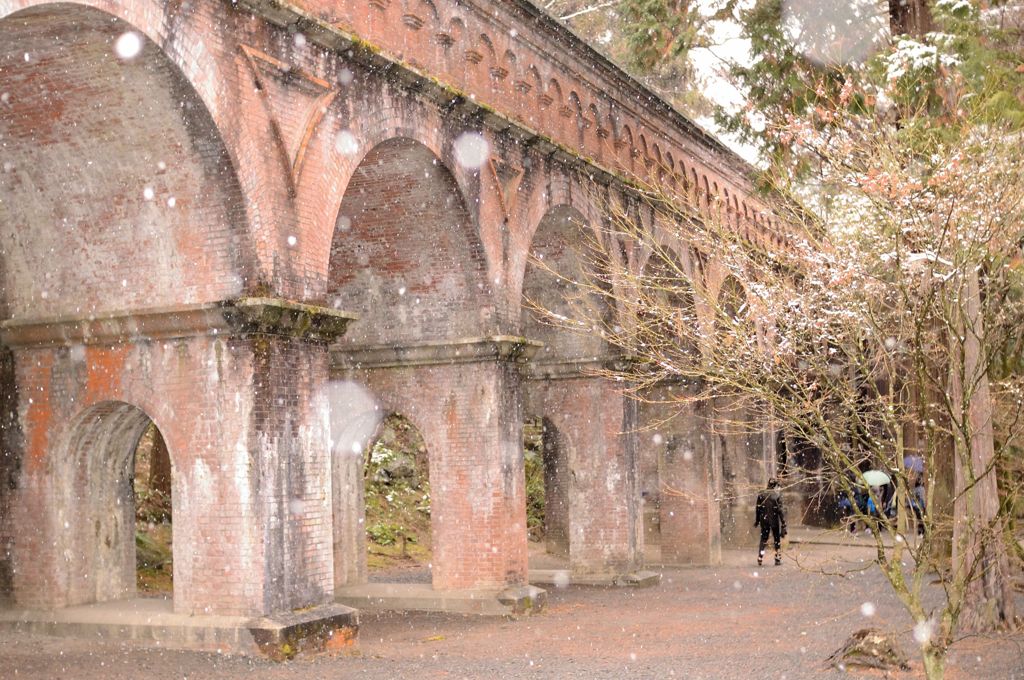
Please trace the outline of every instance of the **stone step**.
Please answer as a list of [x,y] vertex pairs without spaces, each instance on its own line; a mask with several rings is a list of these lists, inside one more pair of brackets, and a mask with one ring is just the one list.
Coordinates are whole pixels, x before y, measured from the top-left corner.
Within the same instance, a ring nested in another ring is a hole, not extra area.
[[531,586],[502,590],[466,590],[446,591],[434,590],[430,584],[408,583],[369,583],[336,589],[336,602],[365,611],[420,611],[505,616],[534,613],[541,610],[547,598],[544,590]]

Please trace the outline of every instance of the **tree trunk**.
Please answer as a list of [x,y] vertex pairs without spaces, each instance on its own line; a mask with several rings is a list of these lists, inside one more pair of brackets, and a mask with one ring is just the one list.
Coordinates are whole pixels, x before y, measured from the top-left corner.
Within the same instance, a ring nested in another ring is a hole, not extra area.
[[902,35],[908,35],[919,38],[932,29],[932,22],[930,12],[926,0],[889,0],[890,29],[893,36]]
[[1000,629],[1013,625],[1015,618],[1008,549],[1004,539],[1004,519],[999,516],[999,501],[994,459],[992,405],[987,369],[983,359],[981,344],[984,329],[980,301],[980,289],[977,272],[972,269],[968,274],[964,292],[966,300],[961,301],[963,346],[952,351],[951,394],[956,410],[953,421],[956,427],[955,486],[958,495],[954,505],[953,549],[954,584],[962,588],[964,603],[960,620],[961,629],[971,631]]

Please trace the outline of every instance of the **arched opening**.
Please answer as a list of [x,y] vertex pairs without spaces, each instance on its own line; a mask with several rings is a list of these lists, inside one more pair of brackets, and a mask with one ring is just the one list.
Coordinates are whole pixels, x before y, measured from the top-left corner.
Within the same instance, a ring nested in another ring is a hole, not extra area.
[[[0,319],[18,321],[43,318],[87,319],[113,312],[171,308],[235,297],[243,290],[253,263],[243,196],[227,149],[201,96],[162,48],[129,23],[97,9],[69,3],[52,3],[21,10],[0,19],[0,140]],[[19,347],[0,359],[0,417],[5,420],[0,443],[9,466],[0,496],[0,541],[15,547],[3,555],[32,564],[34,550],[67,542],[71,557],[48,562],[45,588],[23,578],[24,595],[63,605],[119,598],[136,592],[134,528],[131,459],[148,419],[127,407],[103,407],[78,425],[70,447],[86,470],[66,467],[62,455],[68,426],[95,367],[71,370],[67,383],[49,393],[45,403],[14,381],[24,373],[10,367],[35,364],[19,353],[36,351]],[[45,524],[62,537],[51,542],[45,532],[23,541],[27,528],[2,526],[36,505],[22,489],[41,488],[58,499],[70,498],[74,505],[46,504],[46,512],[59,510],[62,520]],[[82,363],[81,348],[44,348],[59,362]],[[92,500],[80,479],[98,473],[99,458],[108,466]],[[44,421],[26,414],[35,396],[35,408],[55,416]],[[0,591],[6,568],[0,557]],[[63,537],[63,522],[76,529]],[[191,50],[184,34],[178,47]],[[106,392],[103,382],[88,385]],[[95,547],[98,531],[105,541]],[[32,468],[28,460],[45,462]]]
[[[330,252],[327,294],[328,303],[338,308],[356,311],[359,317],[335,349],[335,356],[360,356],[359,351],[374,354],[380,348],[424,348],[423,352],[444,354],[447,342],[493,335],[494,307],[490,294],[485,253],[475,223],[452,174],[427,147],[409,138],[393,138],[371,148],[353,173],[339,209]],[[334,449],[334,470],[345,470],[343,492],[335,494],[335,522],[345,528],[335,551],[336,587],[359,586],[368,580],[393,579],[394,568],[374,575],[375,567],[407,566],[426,582],[445,583],[445,567],[456,569],[455,559],[446,554],[429,570],[431,546],[440,551],[441,534],[431,529],[430,502],[415,501],[414,495],[429,494],[424,442],[410,420],[391,418],[379,432],[392,433],[401,441],[374,438],[378,446],[403,448],[413,439],[417,440],[410,458],[418,461],[417,484],[403,483],[405,513],[396,518],[368,519],[372,526],[354,526],[353,519],[363,518],[375,495],[393,493],[395,489],[355,471],[345,447]],[[356,380],[371,387],[381,402],[396,405],[408,419],[436,412],[438,392],[426,389],[439,370],[431,363],[405,365],[402,361],[366,363],[356,358]],[[436,449],[432,475],[445,475],[446,455],[458,444],[437,433],[424,432]],[[466,543],[473,541],[470,525],[452,522],[443,538],[454,543],[464,531]],[[462,486],[450,486],[433,511],[435,520],[442,504],[461,501]],[[419,534],[407,534],[410,522],[416,524]],[[384,500],[385,509],[393,510],[392,502]],[[365,453],[373,458],[374,444]]]
[[[716,446],[718,450],[717,489],[719,495],[720,527],[723,546],[745,546],[753,541],[753,523],[756,494],[764,484],[767,464],[762,433],[752,419],[750,409],[736,397],[726,395],[715,398],[713,414]],[[735,276],[730,275],[722,284],[714,307],[715,315],[716,342],[726,347],[744,342],[742,335],[752,331],[749,325],[750,312],[746,290]]]
[[169,451],[161,433],[151,420],[139,440],[133,455],[133,498],[135,506],[136,581],[138,593],[146,595],[171,597],[173,590],[173,539],[172,466]]
[[551,555],[567,558],[569,554],[569,499],[570,472],[566,446],[552,419],[532,416],[526,418],[523,427],[523,441],[526,483],[527,529],[534,552],[538,552],[542,549]]
[[431,504],[429,470],[429,455],[422,434],[411,421],[399,414],[391,414],[383,419],[374,438],[367,447],[363,457],[363,476],[365,488],[365,519],[367,550],[368,581],[387,582],[393,581],[431,583]]
[[330,255],[328,299],[335,307],[359,312],[360,319],[345,336],[346,345],[396,345],[479,336],[494,318],[485,256],[473,221],[452,176],[428,148],[408,138],[394,138],[375,147],[365,156],[349,182],[337,217]]
[[[137,582],[152,583],[171,557],[154,548],[152,537],[158,534],[157,523],[169,525],[174,493],[172,456],[167,452],[167,467],[157,461],[157,477],[138,481],[141,462],[143,474],[153,475],[153,461],[163,457],[163,438],[147,414],[137,407],[123,402],[107,401],[90,407],[76,418],[71,426],[64,455],[54,460],[55,472],[67,481],[66,488],[75,490],[57,503],[57,521],[65,527],[63,554],[70,555],[71,570],[67,584],[68,604],[83,604],[130,598],[137,594]],[[168,485],[161,476],[165,470],[168,474],[171,500],[150,504],[149,492],[154,482],[166,489]],[[159,580],[155,593],[169,597],[173,576]],[[165,540],[174,545],[169,534]]]
[[522,334],[543,344],[529,364],[530,378],[525,385],[524,460],[529,519],[539,531],[531,531],[531,545],[531,567],[564,569],[567,558],[570,568],[598,569],[603,566],[587,541],[588,504],[599,502],[592,488],[608,470],[598,471],[600,458],[618,444],[608,425],[618,414],[600,412],[605,401],[604,384],[590,372],[611,356],[611,346],[601,337],[612,322],[612,309],[600,278],[600,251],[589,245],[595,237],[582,214],[568,206],[557,206],[546,214],[536,230],[523,283]]
[[[658,560],[663,520],[679,511],[681,497],[691,498],[691,489],[703,487],[703,470],[693,462],[694,452],[700,450],[703,431],[693,413],[694,405],[685,401],[692,393],[691,383],[677,376],[665,374],[661,380],[649,386],[639,407],[640,431],[637,441],[645,548],[650,561]],[[694,334],[698,324],[692,284],[680,257],[670,248],[656,244],[639,277],[633,333],[651,352],[654,363],[681,367],[685,362],[700,361]]]

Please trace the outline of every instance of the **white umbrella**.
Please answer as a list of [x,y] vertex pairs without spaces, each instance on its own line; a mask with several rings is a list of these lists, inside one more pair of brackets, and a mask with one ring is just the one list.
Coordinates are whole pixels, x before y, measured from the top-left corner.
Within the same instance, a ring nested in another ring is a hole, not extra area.
[[879,470],[869,470],[861,474],[866,484],[873,487],[879,487],[891,483],[891,480],[889,476],[886,472]]

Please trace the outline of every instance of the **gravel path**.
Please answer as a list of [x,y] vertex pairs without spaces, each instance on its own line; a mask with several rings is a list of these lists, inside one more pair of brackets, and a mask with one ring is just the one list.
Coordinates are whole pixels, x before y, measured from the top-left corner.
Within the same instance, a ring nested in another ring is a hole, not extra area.
[[[358,648],[342,656],[317,656],[280,664],[258,659],[134,647],[127,645],[14,634],[0,635],[0,678],[144,679],[257,678],[277,679],[338,678],[679,678],[797,679],[884,677],[879,671],[841,671],[824,667],[823,660],[855,630],[870,626],[899,631],[904,648],[913,661],[913,670],[889,675],[898,680],[924,677],[915,656],[910,621],[872,564],[869,548],[804,545],[792,547],[782,567],[755,567],[751,553],[728,552],[723,567],[665,570],[662,585],[648,589],[567,588],[550,590],[545,613],[518,620],[425,614],[364,614]],[[1024,634],[965,639],[952,649],[948,677],[954,680],[1024,679]]]

